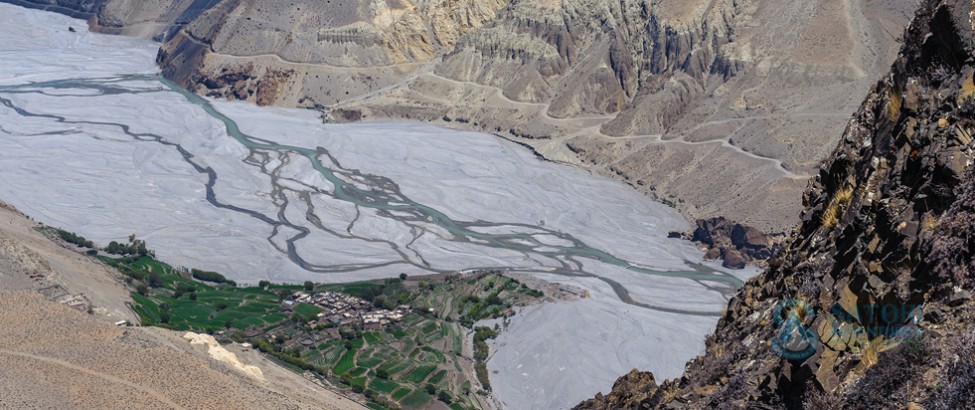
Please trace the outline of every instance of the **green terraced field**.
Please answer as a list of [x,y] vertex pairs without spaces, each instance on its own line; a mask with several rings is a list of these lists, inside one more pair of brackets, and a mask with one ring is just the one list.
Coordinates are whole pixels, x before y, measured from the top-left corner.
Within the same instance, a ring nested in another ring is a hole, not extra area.
[[356,353],[356,349],[352,349],[346,351],[337,365],[332,369],[335,374],[342,374],[351,369],[354,365],[354,358]]
[[431,400],[432,397],[424,391],[416,390],[411,394],[402,399],[400,402],[404,407],[411,408],[417,408],[421,407]]
[[428,365],[426,366],[421,366],[414,369],[404,376],[400,379],[407,382],[416,383],[418,384],[423,382],[430,373],[438,367],[434,365]]
[[368,387],[380,393],[389,394],[400,387],[400,385],[394,382],[379,378],[373,378]]
[[[322,337],[326,328],[313,322],[323,308],[307,303],[295,304],[290,314],[282,309],[281,301],[302,286],[278,285],[238,288],[230,284],[203,283],[149,256],[116,258],[98,257],[127,276],[137,292],[132,293],[132,308],[144,324],[202,332],[225,330],[237,341],[249,340],[274,361],[297,372],[312,371],[336,384],[366,395],[372,402],[369,408],[420,408],[438,398],[426,389],[432,389],[453,399],[450,409],[482,408],[481,400],[472,389],[473,377],[470,373],[471,359],[462,357],[464,335],[478,319],[506,314],[513,304],[537,297],[531,290],[511,279],[495,274],[479,274],[472,277],[458,276],[436,279],[391,280],[317,286],[315,291],[337,291],[369,300],[386,308],[406,304],[415,309],[400,322],[380,330],[364,332],[357,328],[339,327],[340,339]],[[243,339],[244,331],[257,337]]]

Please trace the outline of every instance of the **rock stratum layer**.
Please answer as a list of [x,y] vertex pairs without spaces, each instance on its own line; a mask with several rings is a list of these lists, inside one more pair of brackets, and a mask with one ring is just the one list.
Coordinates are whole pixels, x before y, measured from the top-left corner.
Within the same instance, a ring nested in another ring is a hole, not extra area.
[[253,1],[245,0],[3,0],[89,16],[95,30],[153,38],[163,42],[158,60],[167,78],[202,94],[275,105],[320,108],[331,121],[389,118],[415,119],[492,132],[528,144],[548,158],[583,166],[629,184],[642,192],[671,203],[695,219],[721,215],[768,232],[788,230],[801,207],[797,195],[838,137],[861,96],[894,59],[896,42],[915,3],[909,0],[717,1],[580,0],[552,1],[498,0]]
[[[765,273],[749,281],[731,301],[704,354],[688,364],[683,377],[658,384],[652,374],[635,371],[619,379],[611,391],[579,405],[580,409],[639,408],[806,408],[810,409],[889,408],[939,409],[968,408],[975,403],[975,332],[971,291],[975,283],[975,185],[973,136],[975,132],[975,93],[973,53],[975,4],[968,0],[924,0],[905,36],[905,43],[888,76],[875,85],[803,197],[803,220]],[[807,335],[809,351],[781,333],[791,317],[793,328]]]

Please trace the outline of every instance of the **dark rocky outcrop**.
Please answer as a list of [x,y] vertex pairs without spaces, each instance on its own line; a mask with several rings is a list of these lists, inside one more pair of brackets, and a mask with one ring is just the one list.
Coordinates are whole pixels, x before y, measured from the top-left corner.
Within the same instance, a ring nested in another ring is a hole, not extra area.
[[[942,409],[969,408],[975,404],[975,318],[971,293],[975,280],[975,172],[972,168],[975,130],[975,96],[972,18],[975,8],[971,0],[924,0],[904,37],[904,46],[889,75],[877,83],[845,130],[843,140],[823,165],[804,195],[803,221],[772,259],[768,271],[749,281],[731,301],[713,336],[708,337],[706,353],[688,363],[683,377],[659,384],[633,380],[654,380],[650,374],[632,373],[620,379],[611,392],[579,404],[580,409],[631,408],[758,408],[821,409],[876,408]],[[716,224],[705,222],[701,237],[707,239]]]
[[706,248],[705,260],[723,259],[723,266],[728,268],[741,269],[749,263],[762,267],[767,266],[766,262],[770,257],[782,238],[772,236],[752,227],[731,221],[723,217],[716,217],[707,219],[697,219],[694,233],[671,232],[668,237],[673,238],[689,239],[700,244]]

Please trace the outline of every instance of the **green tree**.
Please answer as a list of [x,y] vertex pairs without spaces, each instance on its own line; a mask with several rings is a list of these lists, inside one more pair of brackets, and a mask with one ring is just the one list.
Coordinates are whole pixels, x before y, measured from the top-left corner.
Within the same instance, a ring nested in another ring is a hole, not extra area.
[[304,284],[304,289],[307,291],[312,291],[314,288],[314,283],[311,281],[305,281]]
[[267,289],[270,285],[270,282],[267,280],[263,280],[259,281],[259,287],[263,289]]
[[401,273],[399,276],[400,280],[406,280],[408,276],[406,273]]
[[160,277],[158,273],[154,272],[151,272],[149,276],[149,286],[154,288],[158,288],[163,286],[163,282]]
[[435,395],[437,391],[436,388],[436,386],[432,384],[426,384],[425,389],[427,393],[431,395]]
[[447,404],[450,404],[452,401],[452,397],[450,393],[445,390],[441,390],[437,395],[438,400]]

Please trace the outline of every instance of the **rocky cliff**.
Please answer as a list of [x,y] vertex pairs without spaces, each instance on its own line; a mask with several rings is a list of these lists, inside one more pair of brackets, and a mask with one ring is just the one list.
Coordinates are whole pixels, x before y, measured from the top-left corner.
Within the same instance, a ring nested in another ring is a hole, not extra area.
[[731,301],[713,336],[708,339],[706,353],[688,364],[683,378],[658,383],[650,373],[633,372],[619,379],[610,392],[578,405],[583,409],[626,408],[799,408],[820,409],[877,408],[949,409],[975,406],[975,325],[971,290],[975,284],[975,159],[975,94],[973,50],[975,43],[975,5],[969,0],[924,0],[904,38],[904,45],[889,74],[875,85],[846,129],[838,146],[823,164],[804,195],[802,221],[765,273],[749,281]]
[[784,231],[793,224],[800,206],[797,195],[816,166],[815,159],[826,155],[859,101],[849,96],[850,88],[865,91],[894,57],[893,35],[906,25],[906,1],[856,2],[840,7],[825,1],[623,1],[577,0],[558,2],[515,1],[497,13],[495,19],[465,35],[432,71],[413,76],[398,87],[333,105],[369,117],[394,117],[436,121],[492,132],[525,142],[549,158],[580,165],[622,181],[647,194],[671,203],[695,219],[722,215],[769,232]]
[[91,24],[95,30],[153,38],[162,42],[158,61],[165,76],[201,94],[278,105],[317,108],[329,122],[401,117],[490,132],[525,143],[548,158],[586,167],[672,204],[694,219],[721,216],[770,232],[788,231],[801,207],[798,195],[858,105],[859,98],[894,59],[896,35],[901,32],[915,3],[911,0],[785,0],[772,2],[756,0],[563,0],[329,0],[0,0],[92,15]]

